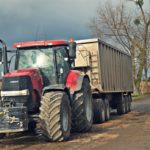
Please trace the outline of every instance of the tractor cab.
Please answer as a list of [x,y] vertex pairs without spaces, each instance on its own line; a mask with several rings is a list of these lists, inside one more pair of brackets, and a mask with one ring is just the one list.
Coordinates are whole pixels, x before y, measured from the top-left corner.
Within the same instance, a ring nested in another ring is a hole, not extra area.
[[[70,69],[73,58],[74,60],[75,54],[75,49],[69,48],[69,44],[76,44],[74,43],[70,43],[62,40],[60,41],[40,41],[30,42],[16,43],[14,44],[14,48],[17,48],[16,61],[15,66],[15,70],[25,69],[32,68],[38,68],[41,74],[43,79],[44,87],[50,85],[64,84],[65,78],[67,74]],[[73,50],[72,51],[72,52],[69,51]]]

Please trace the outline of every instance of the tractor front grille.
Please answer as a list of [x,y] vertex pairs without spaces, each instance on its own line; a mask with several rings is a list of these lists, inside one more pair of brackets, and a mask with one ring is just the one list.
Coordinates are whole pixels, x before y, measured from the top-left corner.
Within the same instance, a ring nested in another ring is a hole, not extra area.
[[32,90],[32,85],[31,78],[28,76],[22,76],[18,77],[4,77],[2,83],[2,91],[18,91],[22,90],[27,89],[30,91]]
[[29,112],[35,111],[34,110],[35,105],[34,102],[32,100],[32,94],[33,90],[31,78],[28,76],[21,76],[19,77],[4,77],[2,83],[2,88],[1,95],[3,91],[4,92],[8,93],[12,91],[12,93],[13,93],[24,90],[28,90],[29,92],[29,94],[25,95],[13,95],[9,94],[5,96],[2,96],[1,100],[0,101],[0,107],[8,108],[17,107],[22,107],[26,106]]

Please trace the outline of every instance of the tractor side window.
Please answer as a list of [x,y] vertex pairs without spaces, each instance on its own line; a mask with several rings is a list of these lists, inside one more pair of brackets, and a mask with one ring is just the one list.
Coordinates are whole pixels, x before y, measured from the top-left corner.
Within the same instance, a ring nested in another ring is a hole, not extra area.
[[63,83],[64,83],[65,79],[66,76],[69,70],[69,63],[67,58],[68,58],[65,48],[58,48],[60,49],[56,50],[56,56],[57,68],[58,76],[59,80],[58,80],[60,84]]

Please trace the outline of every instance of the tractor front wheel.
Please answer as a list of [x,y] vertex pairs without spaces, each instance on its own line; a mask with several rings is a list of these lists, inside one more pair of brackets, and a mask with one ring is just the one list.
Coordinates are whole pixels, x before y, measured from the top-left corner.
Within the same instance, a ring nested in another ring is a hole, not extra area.
[[41,102],[40,112],[41,130],[44,137],[49,141],[62,141],[66,140],[70,137],[71,121],[71,110],[68,95],[64,92],[57,91],[55,92],[49,92],[43,95]]

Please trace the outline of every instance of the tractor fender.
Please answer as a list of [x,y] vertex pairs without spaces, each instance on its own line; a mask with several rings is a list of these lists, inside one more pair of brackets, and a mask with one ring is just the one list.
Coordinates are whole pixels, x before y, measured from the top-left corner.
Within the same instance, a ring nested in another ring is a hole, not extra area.
[[62,84],[60,84],[55,86],[53,85],[45,86],[47,87],[43,88],[42,96],[43,95],[48,92],[57,91],[61,91],[66,92],[66,93],[68,96],[70,101],[70,105],[72,105],[72,102],[73,96],[70,92],[68,88],[64,85]]
[[70,93],[70,94],[74,94],[76,92],[81,90],[83,81],[85,78],[88,78],[89,82],[90,81],[88,75],[81,75],[80,71],[73,70],[69,71],[69,72],[66,79],[66,87],[69,89]]
[[65,90],[65,86],[62,84],[58,85],[50,85],[43,88],[43,90],[42,94],[43,96],[46,92],[55,91],[64,91]]
[[56,85],[50,85],[43,88],[43,90],[42,95],[43,95],[48,92],[55,91],[65,91],[68,95],[71,99],[71,97],[70,92],[68,88],[64,85],[63,84],[60,84]]

